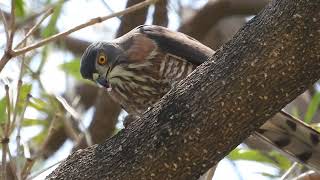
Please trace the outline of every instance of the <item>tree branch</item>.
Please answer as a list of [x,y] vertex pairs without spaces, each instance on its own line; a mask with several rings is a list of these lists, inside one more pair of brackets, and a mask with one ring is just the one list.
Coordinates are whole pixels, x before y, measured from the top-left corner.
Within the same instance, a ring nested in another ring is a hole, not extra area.
[[278,112],[288,103],[304,91],[320,77],[320,47],[319,38],[320,16],[319,12],[320,4],[318,0],[301,1],[297,0],[275,0],[266,9],[251,21],[228,43],[215,54],[211,60],[198,67],[192,74],[182,81],[149,110],[138,120],[101,145],[97,145],[75,152],[52,173],[46,179],[129,179],[133,177],[144,179],[195,179],[219,161],[268,119]]
[[153,16],[153,20],[152,24],[157,25],[163,26],[166,27],[168,26],[168,10],[167,5],[168,7],[168,1],[166,0],[162,0],[155,4],[155,8]]
[[[126,15],[121,18],[121,23],[116,33],[116,37],[122,36],[124,34],[128,32],[133,28],[144,23],[145,22],[148,10],[148,8],[143,8],[145,9],[140,9],[134,12],[129,15]],[[143,2],[143,0],[128,0],[126,6],[126,8],[130,7],[136,4]]]
[[[201,41],[207,33],[208,33],[212,26],[213,26],[223,18],[233,15],[253,15],[259,12],[270,0],[240,0],[242,1],[234,0],[217,0],[215,1],[209,1],[198,13],[185,23],[181,27],[180,25],[179,31],[189,35]],[[207,18],[210,17],[210,20]]]
[[[13,57],[15,57],[37,48],[38,48],[50,42],[57,40],[70,34],[74,32],[87,27],[95,24],[100,23],[111,18],[127,14],[143,8],[147,6],[156,2],[158,0],[147,0],[137,4],[136,4],[124,10],[114,13],[110,15],[98,17],[91,19],[88,21],[82,24],[76,26],[70,29],[51,36],[42,40],[38,42],[27,46],[20,49],[11,50],[11,48],[7,49],[4,54],[1,58],[0,63],[0,71],[3,71],[2,70],[8,61]],[[11,47],[11,44],[9,40],[7,47]],[[14,31],[10,32],[14,34]],[[9,39],[10,41],[11,37],[11,35]],[[14,17],[11,18],[14,19]]]

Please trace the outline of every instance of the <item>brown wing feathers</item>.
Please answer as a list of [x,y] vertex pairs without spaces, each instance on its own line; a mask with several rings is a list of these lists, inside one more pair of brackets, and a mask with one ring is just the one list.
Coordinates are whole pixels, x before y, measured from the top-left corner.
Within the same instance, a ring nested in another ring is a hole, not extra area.
[[139,26],[134,30],[139,30],[140,33],[144,34],[148,37],[156,42],[159,48],[166,52],[182,58],[196,65],[200,65],[211,57],[214,53],[214,51],[208,47],[202,44],[196,40],[184,34],[176,32],[171,31],[163,27],[157,26]]

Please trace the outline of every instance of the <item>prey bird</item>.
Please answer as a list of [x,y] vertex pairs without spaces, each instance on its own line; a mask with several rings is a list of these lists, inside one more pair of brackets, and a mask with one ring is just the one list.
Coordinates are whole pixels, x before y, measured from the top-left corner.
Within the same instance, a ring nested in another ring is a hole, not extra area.
[[[198,66],[210,58],[215,52],[196,40],[182,33],[172,31],[164,27],[149,25],[143,25],[137,27],[126,34],[110,42],[97,42],[90,45],[85,51],[82,57],[80,70],[82,77],[93,81],[107,89],[113,98],[131,115],[138,116],[158,101],[178,82],[182,80]],[[294,160],[304,164],[316,171],[320,172],[320,133],[301,121],[294,118],[282,110],[269,120],[254,133],[255,136],[269,143],[286,155]]]

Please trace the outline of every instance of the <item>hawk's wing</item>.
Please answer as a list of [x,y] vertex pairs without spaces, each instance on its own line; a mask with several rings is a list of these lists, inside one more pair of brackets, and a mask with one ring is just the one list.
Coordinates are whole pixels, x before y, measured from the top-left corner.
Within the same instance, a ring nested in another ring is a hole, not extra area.
[[139,31],[140,33],[145,35],[156,42],[159,48],[166,52],[175,56],[180,57],[188,61],[197,66],[201,64],[208,59],[216,52],[204,45],[195,39],[182,33],[176,32],[160,26],[148,25],[141,25],[134,29]]

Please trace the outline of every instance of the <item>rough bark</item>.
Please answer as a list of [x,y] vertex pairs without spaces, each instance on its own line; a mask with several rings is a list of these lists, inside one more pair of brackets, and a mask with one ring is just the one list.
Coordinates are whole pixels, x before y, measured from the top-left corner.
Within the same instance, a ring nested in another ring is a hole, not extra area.
[[198,67],[195,72],[179,83],[158,103],[144,113],[142,117],[114,136],[101,145],[92,146],[86,149],[77,151],[67,158],[47,179],[195,179],[219,161],[263,123],[320,78],[320,45],[319,38],[320,16],[319,12],[320,0],[276,0],[238,32],[235,37],[215,54],[211,60]]

